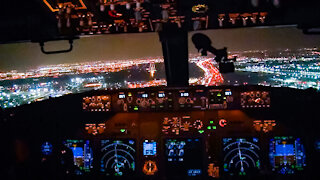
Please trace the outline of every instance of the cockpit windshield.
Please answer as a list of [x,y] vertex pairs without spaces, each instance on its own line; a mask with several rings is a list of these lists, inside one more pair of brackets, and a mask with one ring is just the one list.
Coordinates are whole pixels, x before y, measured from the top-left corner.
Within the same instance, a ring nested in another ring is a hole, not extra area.
[[[154,86],[166,86],[166,76],[161,44],[157,33],[136,34],[119,34],[85,37],[74,41],[74,50],[68,53],[48,55],[41,53],[38,44],[30,43],[5,44],[0,46],[0,108],[8,108],[56,97],[72,93],[79,93],[95,89],[140,88]],[[280,27],[266,27],[197,31],[189,32],[188,38],[189,64],[189,85],[196,85],[213,86],[222,85],[260,85],[276,87],[288,87],[301,89],[314,88],[320,90],[320,36],[305,35],[294,26],[282,26]],[[213,47],[219,49],[227,48],[228,58],[235,59],[235,72],[229,73],[221,73],[215,60],[216,55],[209,53],[205,56],[201,56],[201,50],[197,49],[192,42],[192,36],[196,33],[203,33],[211,39]],[[51,50],[64,48],[65,41],[48,43],[46,48]]]

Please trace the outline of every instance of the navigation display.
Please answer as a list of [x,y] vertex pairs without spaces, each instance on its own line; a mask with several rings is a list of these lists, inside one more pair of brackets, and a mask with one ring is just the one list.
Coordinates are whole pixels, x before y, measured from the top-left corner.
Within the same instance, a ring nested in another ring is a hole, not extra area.
[[107,176],[127,176],[134,175],[134,173],[136,169],[136,144],[134,140],[101,140],[101,153],[100,166],[101,164],[100,171],[101,173]]
[[248,174],[256,173],[260,168],[260,155],[259,139],[257,138],[223,138],[223,144],[224,162],[223,166],[224,170],[225,173],[231,176],[244,176]]

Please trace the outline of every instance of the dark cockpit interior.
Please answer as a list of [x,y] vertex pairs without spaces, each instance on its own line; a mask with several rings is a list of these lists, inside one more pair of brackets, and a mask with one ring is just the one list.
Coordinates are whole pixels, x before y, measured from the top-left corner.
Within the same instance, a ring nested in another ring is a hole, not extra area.
[[301,179],[318,180],[320,176],[318,172],[320,157],[320,123],[318,115],[320,98],[320,5],[318,1],[282,0],[27,0],[0,1],[0,122],[1,158],[0,179],[16,180],[25,179],[41,180],[72,179],[126,179],[179,180],[185,179],[198,180],[203,179],[240,180],[296,180]]

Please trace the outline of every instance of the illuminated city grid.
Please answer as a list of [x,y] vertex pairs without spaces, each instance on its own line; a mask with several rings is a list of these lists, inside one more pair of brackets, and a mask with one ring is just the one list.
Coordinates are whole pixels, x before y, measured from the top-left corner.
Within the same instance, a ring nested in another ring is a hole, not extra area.
[[[42,100],[61,96],[73,93],[79,93],[94,89],[142,88],[152,86],[166,86],[164,66],[164,62],[162,58],[156,57],[155,58],[135,59],[116,61],[98,61],[83,63],[65,64],[51,65],[37,68],[21,72],[14,70],[6,72],[0,72],[0,107],[5,108],[14,107]],[[215,86],[224,84],[229,85],[238,85],[257,84],[266,86],[281,87],[288,87],[302,89],[311,88],[320,89],[320,50],[317,48],[302,48],[304,49],[292,50],[287,49],[272,51],[268,50],[254,51],[230,52],[232,56],[237,56],[237,61],[235,64],[236,72],[231,74],[220,74],[218,70],[218,65],[213,61],[213,57],[202,57],[198,55],[190,55],[189,61],[190,75],[189,81],[191,85],[196,85]],[[199,73],[192,74],[195,70]]]

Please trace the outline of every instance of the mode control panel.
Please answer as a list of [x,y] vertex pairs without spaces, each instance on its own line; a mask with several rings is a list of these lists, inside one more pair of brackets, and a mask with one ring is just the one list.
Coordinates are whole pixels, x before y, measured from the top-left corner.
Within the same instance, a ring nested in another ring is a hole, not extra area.
[[85,111],[90,111],[107,112],[111,111],[116,112],[140,112],[183,111],[212,110],[235,109],[260,108],[271,108],[271,95],[269,89],[254,90],[254,91],[249,88],[227,88],[204,87],[200,87],[180,88],[181,89],[169,88],[137,89],[131,89],[111,91],[101,92],[100,90],[96,95],[83,97],[82,106]]

